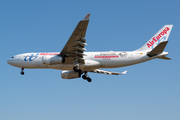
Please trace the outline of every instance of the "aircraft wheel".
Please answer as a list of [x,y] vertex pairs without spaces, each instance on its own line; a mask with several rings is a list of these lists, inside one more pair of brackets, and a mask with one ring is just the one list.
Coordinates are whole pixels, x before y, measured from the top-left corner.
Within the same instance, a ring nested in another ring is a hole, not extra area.
[[83,72],[77,72],[79,73],[79,77],[81,77],[82,73]]
[[19,73],[22,75],[24,75],[24,72],[22,71]]
[[75,66],[74,68],[73,66],[73,70],[76,72],[79,72],[81,75],[83,73],[82,70]]
[[93,81],[92,80],[92,79],[88,77],[87,80],[89,82]]
[[24,75],[24,68],[22,66],[20,74],[23,75]]
[[75,72],[79,72],[79,70],[76,66],[74,67],[73,68],[73,69]]
[[87,79],[86,75],[83,75],[82,77],[85,81]]

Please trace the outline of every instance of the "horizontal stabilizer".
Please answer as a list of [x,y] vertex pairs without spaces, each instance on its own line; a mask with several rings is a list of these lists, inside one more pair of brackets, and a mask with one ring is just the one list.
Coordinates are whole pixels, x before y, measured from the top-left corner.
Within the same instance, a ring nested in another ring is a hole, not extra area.
[[104,74],[113,75],[119,75],[126,74],[128,72],[126,71],[125,71],[121,73],[112,72],[98,69],[94,69],[96,70],[90,71],[92,72]]
[[172,59],[165,56],[160,56],[162,57],[157,57],[157,58],[166,60],[170,60]]
[[147,54],[149,57],[152,57],[162,53],[164,50],[164,49],[166,46],[168,42],[169,41],[164,41],[166,42],[162,42],[159,44],[151,51]]

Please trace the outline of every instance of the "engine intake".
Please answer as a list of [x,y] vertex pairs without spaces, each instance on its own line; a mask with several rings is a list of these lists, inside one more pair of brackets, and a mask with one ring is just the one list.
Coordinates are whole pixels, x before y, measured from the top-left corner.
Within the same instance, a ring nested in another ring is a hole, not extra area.
[[64,58],[56,55],[56,56],[49,55],[45,55],[44,57],[43,55],[42,62],[43,64],[52,65],[64,63]]

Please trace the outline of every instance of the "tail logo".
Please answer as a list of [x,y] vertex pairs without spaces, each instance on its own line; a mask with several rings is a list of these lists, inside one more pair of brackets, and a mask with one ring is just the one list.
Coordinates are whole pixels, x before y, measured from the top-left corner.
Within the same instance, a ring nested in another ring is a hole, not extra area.
[[[162,32],[158,34],[157,36],[152,38],[152,41],[150,41],[147,43],[148,48],[150,48],[152,46],[153,47],[153,46],[156,42],[159,42],[157,44],[159,44],[160,42],[165,41],[166,37],[160,38],[166,34],[167,34],[167,31],[169,31],[170,29],[169,27],[166,27]],[[152,49],[153,49],[153,48]]]

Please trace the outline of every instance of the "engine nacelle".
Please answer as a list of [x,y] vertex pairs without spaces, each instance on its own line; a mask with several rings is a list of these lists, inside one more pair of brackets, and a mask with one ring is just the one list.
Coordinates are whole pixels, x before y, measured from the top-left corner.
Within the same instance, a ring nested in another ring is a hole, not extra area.
[[52,65],[64,63],[64,59],[62,57],[55,55],[56,56],[49,55],[45,55],[44,57],[43,55],[42,62],[43,64]]
[[64,79],[68,79],[79,78],[80,77],[80,73],[73,71],[62,71],[61,73],[61,77]]

